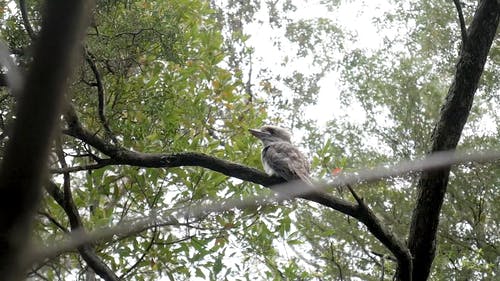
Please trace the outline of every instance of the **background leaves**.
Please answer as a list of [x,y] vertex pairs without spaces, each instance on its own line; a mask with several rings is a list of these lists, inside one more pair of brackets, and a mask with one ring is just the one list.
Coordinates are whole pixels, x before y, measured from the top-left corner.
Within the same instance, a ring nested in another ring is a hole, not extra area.
[[[275,123],[290,127],[311,157],[315,179],[329,180],[335,177],[331,170],[350,171],[419,157],[428,151],[431,133],[451,80],[460,46],[460,31],[451,1],[410,1],[392,3],[392,8],[371,19],[382,38],[382,47],[362,47],[357,35],[335,16],[297,17],[305,7],[300,1],[137,1],[98,1],[83,49],[101,74],[97,78],[88,63],[82,63],[71,83],[71,100],[84,126],[100,137],[113,142],[112,136],[124,147],[133,151],[167,153],[194,151],[260,168],[260,145],[246,131],[266,123]],[[389,253],[360,223],[341,214],[301,200],[280,205],[212,214],[196,220],[180,220],[171,225],[156,226],[131,235],[95,245],[96,252],[117,274],[131,280],[150,280],[162,277],[171,280],[191,280],[195,278],[214,280],[379,280],[392,278],[396,266]],[[123,166],[108,166],[100,169],[71,173],[72,195],[87,230],[116,224],[128,219],[220,199],[243,198],[268,192],[261,187],[197,167],[158,169]],[[498,232],[499,168],[497,163],[482,165],[466,165],[453,169],[440,225],[438,250],[431,279],[484,280],[498,275]],[[464,150],[499,149],[499,118],[496,108],[499,103],[499,52],[498,35],[494,42],[459,149]],[[361,186],[356,189],[389,228],[402,237],[406,237],[414,203],[417,174],[411,174]],[[32,39],[26,34],[18,9],[9,7],[14,4],[3,0],[1,33],[22,67],[30,63]],[[69,227],[68,219],[58,204],[46,193],[37,219],[35,240],[44,245],[62,239]],[[86,279],[87,266],[77,253],[60,256],[33,270],[29,276],[51,280]],[[71,166],[86,165],[106,156],[85,143],[70,136],[61,136],[65,157]],[[252,25],[269,28],[273,48],[265,51],[279,53],[271,62],[252,40]],[[2,89],[1,107],[2,129],[7,132],[15,101]],[[310,116],[307,112],[323,99],[324,91],[329,91],[327,102],[333,104],[321,122]],[[112,135],[107,133],[98,115],[98,78],[103,82],[105,115]],[[28,1],[28,14],[35,31],[40,28],[40,6],[38,1]],[[324,9],[334,14],[353,1],[323,1]],[[477,2],[462,0],[466,23],[470,22]],[[351,199],[344,189],[329,191],[339,197]],[[53,180],[61,184],[61,176],[53,175]],[[52,168],[59,167],[54,155]]]

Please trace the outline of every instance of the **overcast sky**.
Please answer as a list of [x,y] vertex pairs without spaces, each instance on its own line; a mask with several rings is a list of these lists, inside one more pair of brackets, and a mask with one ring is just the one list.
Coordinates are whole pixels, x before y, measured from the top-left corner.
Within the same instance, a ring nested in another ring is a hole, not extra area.
[[[382,47],[384,35],[393,36],[397,33],[392,30],[385,31],[381,35],[373,23],[373,19],[382,15],[393,8],[391,4],[383,0],[373,0],[371,1],[346,1],[338,10],[330,11],[318,1],[292,1],[298,7],[293,15],[294,19],[313,19],[322,17],[330,19],[347,31],[357,33],[357,40],[343,42],[347,51],[357,48],[370,49],[377,49]],[[290,74],[295,70],[305,71],[314,69],[310,58],[298,58],[296,54],[296,48],[293,44],[283,45],[281,49],[275,46],[276,37],[283,38],[284,29],[280,30],[272,29],[269,24],[267,7],[263,7],[261,11],[257,13],[255,22],[249,26],[246,30],[251,36],[247,43],[254,47],[255,51],[253,58],[253,74],[258,73],[258,69],[269,67],[276,73]],[[340,108],[340,73],[331,70],[319,83],[320,91],[317,104],[306,109],[306,117],[317,120],[320,127],[324,127],[327,121],[334,117],[339,117],[347,114],[350,119],[360,122],[364,121],[364,112],[358,104],[351,104],[349,108]],[[290,60],[285,67],[281,65],[285,56]],[[344,56],[342,52],[337,56]],[[300,131],[295,133],[300,136]],[[286,38],[281,41],[286,42]]]

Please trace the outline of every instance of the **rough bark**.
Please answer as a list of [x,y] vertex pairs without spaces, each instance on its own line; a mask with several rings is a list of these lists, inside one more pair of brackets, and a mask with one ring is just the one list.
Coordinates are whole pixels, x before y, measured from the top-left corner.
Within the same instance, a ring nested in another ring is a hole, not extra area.
[[[490,49],[498,27],[500,11],[500,3],[496,0],[483,0],[479,4],[467,33],[467,39],[463,44],[456,70],[454,80],[449,90],[441,110],[440,117],[434,129],[432,136],[432,146],[430,153],[455,149],[461,136],[465,124],[472,106],[473,100]],[[422,172],[418,185],[418,195],[416,205],[413,212],[408,244],[413,257],[413,280],[428,280],[437,245],[436,235],[438,227],[440,213],[447,187],[450,167],[430,171]],[[402,276],[398,275],[398,280],[406,280]]]
[[24,261],[29,249],[29,241],[31,237],[31,223],[37,207],[41,192],[41,181],[46,168],[48,154],[53,132],[56,126],[64,93],[67,87],[67,80],[80,47],[80,42],[83,38],[88,9],[87,0],[76,1],[52,0],[47,2],[46,13],[42,23],[42,30],[36,45],[34,58],[17,105],[16,117],[0,170],[0,275],[2,280],[20,280],[24,278],[27,265]]

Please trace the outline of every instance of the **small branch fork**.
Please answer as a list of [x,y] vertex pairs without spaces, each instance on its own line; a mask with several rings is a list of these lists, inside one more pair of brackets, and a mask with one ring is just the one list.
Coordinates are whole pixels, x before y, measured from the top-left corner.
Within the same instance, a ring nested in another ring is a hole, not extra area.
[[[72,199],[66,192],[62,192],[54,182],[49,182],[45,184],[45,189],[50,195],[63,209],[69,219],[72,233],[79,232],[85,232],[83,226],[80,215],[79,214],[77,208]],[[101,260],[95,252],[90,243],[84,243],[76,247],[82,257],[86,262],[99,276],[105,280],[119,280],[115,273]],[[64,186],[68,185],[65,179]]]
[[388,228],[384,226],[375,214],[355,191],[350,184],[346,184],[347,187],[358,204],[356,207],[359,213],[355,218],[365,224],[372,234],[394,254],[397,260],[398,266],[401,271],[401,276],[404,276],[404,280],[412,281],[412,257],[409,249],[404,242],[397,237]]
[[[81,231],[85,232],[81,217],[75,204],[72,196],[70,174],[68,171],[63,174],[63,190],[62,192],[54,182],[45,183],[45,189],[58,204],[62,207],[68,218],[71,226],[71,231]],[[118,276],[101,260],[95,252],[91,244],[87,243],[80,246],[78,248],[79,253],[89,266],[103,279],[109,281],[115,281],[119,280]],[[61,144],[60,139],[56,139],[56,154],[62,168],[67,168],[65,157]]]

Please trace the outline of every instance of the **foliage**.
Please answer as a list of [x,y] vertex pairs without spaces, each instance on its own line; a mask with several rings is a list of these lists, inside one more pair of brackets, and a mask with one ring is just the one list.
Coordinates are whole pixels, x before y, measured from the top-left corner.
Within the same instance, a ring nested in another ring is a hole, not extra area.
[[[430,136],[451,80],[460,46],[460,30],[451,1],[408,1],[393,3],[394,9],[373,19],[373,23],[384,36],[381,48],[356,47],[356,34],[335,18],[296,16],[305,6],[299,1],[193,1],[99,0],[83,48],[83,60],[71,83],[71,100],[84,126],[100,137],[134,151],[171,153],[194,151],[260,168],[260,148],[246,130],[267,123],[279,123],[305,135],[301,143],[310,152],[314,177],[327,181],[335,177],[333,170],[352,171],[382,163],[394,164],[403,159],[415,159],[429,151]],[[170,225],[157,225],[131,235],[96,244],[97,255],[119,276],[126,280],[292,280],[379,280],[392,278],[397,266],[390,253],[359,222],[340,213],[300,200],[276,205],[206,215],[202,218],[180,220]],[[220,199],[243,198],[271,192],[259,186],[196,167],[161,169],[113,165],[98,169],[71,173],[72,195],[87,231],[183,207],[197,206]],[[485,165],[470,164],[454,168],[441,218],[438,252],[431,280],[490,280],[498,274],[499,219],[499,165],[493,163]],[[460,147],[464,150],[500,149],[498,142],[500,117],[495,109],[500,102],[500,52],[498,35],[492,49]],[[410,224],[418,173],[355,187],[365,200],[389,228],[401,237],[406,237]],[[22,67],[29,65],[31,44],[37,39],[27,36],[19,9],[8,9],[5,1],[0,1],[1,33]],[[46,245],[62,239],[70,229],[68,218],[59,204],[45,193],[35,227],[37,243]],[[29,273],[33,279],[66,280],[84,280],[90,270],[76,251],[56,257]],[[340,112],[330,113],[324,126],[306,114],[325,91],[323,82],[337,72],[338,100]],[[66,161],[72,166],[88,165],[105,156],[82,141],[62,133],[60,140]],[[260,58],[258,46],[252,45],[249,27],[259,23],[273,31],[274,46],[281,53],[273,65]],[[12,119],[14,102],[4,90],[0,109],[3,126]],[[28,14],[35,31],[40,23],[40,3],[28,0]],[[354,1],[322,1],[330,15]],[[468,23],[475,7],[475,1],[465,1],[463,8]],[[348,192],[341,189],[330,191],[341,199],[352,200]],[[61,168],[55,154],[50,167]],[[62,177],[55,172],[52,179],[61,185]]]

